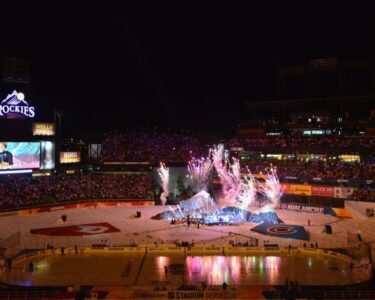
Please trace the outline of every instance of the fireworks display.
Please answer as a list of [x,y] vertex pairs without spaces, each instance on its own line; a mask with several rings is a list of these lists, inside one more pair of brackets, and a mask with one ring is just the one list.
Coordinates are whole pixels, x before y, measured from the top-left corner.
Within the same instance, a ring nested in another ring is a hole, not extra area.
[[247,169],[246,168],[247,172],[243,177],[242,187],[241,192],[239,196],[240,207],[244,210],[249,210],[251,205],[252,204],[253,204],[256,198],[257,193],[256,186],[256,181],[254,177],[248,168]]
[[282,189],[279,180],[277,176],[276,169],[272,168],[270,172],[268,172],[264,182],[263,184],[259,184],[258,191],[265,196],[272,208],[273,208],[278,204],[280,199],[282,195]]
[[240,170],[239,160],[233,158],[233,163],[231,164],[228,157],[228,154],[224,152],[224,148],[223,145],[219,145],[212,150],[213,162],[216,172],[220,179],[222,187],[223,193],[223,197],[219,203],[222,208],[229,205],[236,205],[238,200],[238,196],[241,191],[242,184],[241,183],[242,180]]
[[[282,190],[275,168],[271,169],[264,178],[264,182],[258,182],[247,167],[242,173],[239,159],[235,158],[229,158],[228,152],[224,151],[224,145],[219,145],[211,149],[207,157],[203,157],[199,159],[192,158],[187,167],[189,180],[194,196],[187,200],[182,201],[175,207],[170,207],[163,218],[170,219],[181,219],[186,218],[199,219],[202,223],[211,224],[223,223],[227,224],[250,221],[255,219],[267,222],[277,222],[277,216],[272,211],[279,202],[282,195]],[[161,179],[163,191],[160,197],[162,204],[166,203],[169,192],[169,169],[162,162],[158,169],[158,173]],[[214,200],[208,192],[208,185],[215,174],[220,180],[222,191],[222,196]],[[257,207],[257,212],[263,211],[257,215],[252,211],[252,207],[258,199],[258,196],[262,198],[265,205],[261,210]]]
[[208,185],[211,172],[213,164],[210,158],[210,153],[206,158],[202,157],[201,159],[197,159],[193,157],[189,162],[188,165],[188,170],[190,182],[192,189],[195,193],[197,193],[201,191],[206,191]]
[[160,166],[157,171],[160,177],[162,183],[162,187],[163,191],[161,194],[160,199],[163,205],[165,205],[167,201],[167,199],[169,195],[169,168],[167,168],[165,164],[161,162],[160,165]]

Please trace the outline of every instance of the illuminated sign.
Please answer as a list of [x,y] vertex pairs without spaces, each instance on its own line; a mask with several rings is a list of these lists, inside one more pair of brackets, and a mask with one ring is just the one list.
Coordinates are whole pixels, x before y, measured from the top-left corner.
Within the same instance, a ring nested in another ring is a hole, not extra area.
[[266,154],[266,157],[269,158],[277,160],[281,160],[282,158],[282,154]]
[[30,169],[26,169],[24,170],[14,170],[0,171],[0,175],[9,174],[19,174],[32,173],[32,170]]
[[76,151],[74,152],[60,152],[60,163],[64,164],[65,163],[79,163],[81,159],[81,157],[80,152]]
[[53,142],[49,141],[42,141],[40,142],[41,146],[40,167],[42,169],[53,169],[55,166],[55,145]]
[[230,150],[234,152],[244,152],[244,148],[242,147],[231,147]]
[[295,184],[291,184],[289,188],[290,195],[291,194],[298,195],[302,195],[311,196],[312,192],[311,187],[311,185]]
[[355,190],[354,188],[338,187],[334,187],[334,198],[337,198],[346,199],[351,197]]
[[23,117],[34,118],[35,116],[35,107],[31,106],[26,102],[25,97],[23,93],[18,93],[18,92],[14,90],[10,95],[9,93],[5,99],[1,101],[0,108],[0,116],[4,116],[8,118],[16,118]]
[[55,135],[55,124],[53,123],[33,123],[33,126],[32,131],[34,136],[51,136]]
[[344,155],[339,155],[339,159],[342,161],[347,162],[360,162],[360,156],[358,155],[350,155],[342,154]]

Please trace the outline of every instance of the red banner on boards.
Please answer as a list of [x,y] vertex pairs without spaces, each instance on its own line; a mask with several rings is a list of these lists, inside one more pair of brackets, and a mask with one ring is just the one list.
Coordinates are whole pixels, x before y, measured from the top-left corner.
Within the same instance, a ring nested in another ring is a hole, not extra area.
[[313,184],[312,189],[312,196],[330,197],[334,197],[334,187],[328,186],[314,186]]
[[290,194],[290,184],[288,183],[280,183],[282,190],[284,194]]

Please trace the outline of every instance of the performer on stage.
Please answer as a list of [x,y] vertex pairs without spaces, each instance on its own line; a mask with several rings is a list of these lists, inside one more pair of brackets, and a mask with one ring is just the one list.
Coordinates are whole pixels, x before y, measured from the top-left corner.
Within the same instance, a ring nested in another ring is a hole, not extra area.
[[9,168],[9,166],[13,165],[13,156],[11,152],[7,151],[6,150],[7,144],[4,142],[0,142],[0,169],[3,168]]

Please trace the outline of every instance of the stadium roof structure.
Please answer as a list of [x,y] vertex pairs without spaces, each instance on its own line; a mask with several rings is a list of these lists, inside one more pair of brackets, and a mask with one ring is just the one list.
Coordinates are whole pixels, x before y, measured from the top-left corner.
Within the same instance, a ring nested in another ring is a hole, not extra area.
[[251,102],[245,102],[244,105],[250,117],[255,119],[267,117],[276,117],[287,118],[290,113],[301,113],[321,111],[329,112],[335,114],[348,112],[353,116],[368,116],[371,110],[375,109],[375,95],[367,95],[365,96],[353,96],[331,97],[310,98],[286,100],[259,101]]

